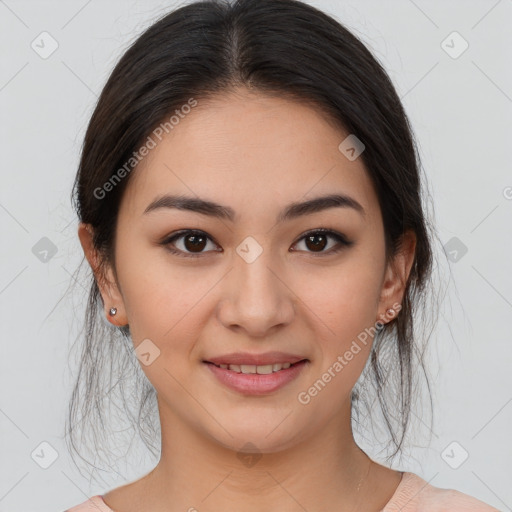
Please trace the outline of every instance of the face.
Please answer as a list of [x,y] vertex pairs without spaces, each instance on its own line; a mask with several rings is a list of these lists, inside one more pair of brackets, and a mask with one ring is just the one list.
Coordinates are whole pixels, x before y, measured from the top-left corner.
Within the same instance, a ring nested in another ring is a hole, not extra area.
[[[364,336],[386,310],[402,300],[401,280],[409,272],[414,245],[399,263],[402,275],[386,267],[383,224],[376,194],[360,158],[350,162],[337,147],[347,135],[312,108],[292,101],[242,91],[201,102],[153,149],[131,176],[120,207],[115,250],[118,286],[101,287],[106,309],[117,306],[116,323],[129,323],[135,347],[144,347],[141,367],[157,391],[163,432],[168,422],[178,423],[227,447],[238,449],[250,440],[264,453],[286,448],[315,435],[329,424],[339,426],[349,421],[350,393],[365,365],[371,348],[371,336]],[[255,355],[277,350],[307,360],[295,369],[292,378],[277,388],[244,391],[225,384],[205,361],[238,351]],[[162,203],[146,211],[149,205],[166,194],[217,203],[223,208],[202,208],[199,212]],[[349,200],[321,204],[315,209],[288,207],[330,195],[345,196]],[[315,392],[310,389],[320,378],[323,383]]]

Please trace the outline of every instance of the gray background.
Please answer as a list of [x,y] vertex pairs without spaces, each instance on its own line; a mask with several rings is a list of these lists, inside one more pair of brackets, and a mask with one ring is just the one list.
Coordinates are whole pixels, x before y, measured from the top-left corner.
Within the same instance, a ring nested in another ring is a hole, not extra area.
[[[511,149],[512,77],[510,58],[512,35],[512,0],[488,1],[316,1],[309,2],[338,18],[370,47],[392,77],[411,119],[434,200],[438,233],[453,258],[442,270],[449,283],[437,330],[432,334],[430,359],[436,418],[429,445],[424,441],[409,444],[407,459],[397,469],[417,472],[434,486],[456,488],[503,510],[512,510],[511,430],[512,416],[511,355],[512,274],[510,270],[512,203]],[[0,292],[2,347],[0,382],[0,512],[57,512],[146,473],[154,466],[138,457],[104,475],[108,485],[92,483],[78,473],[70,461],[62,434],[74,365],[67,354],[81,324],[84,308],[80,294],[73,299],[66,292],[82,255],[69,198],[84,133],[98,95],[119,56],[144,28],[178,3],[157,1],[46,1],[0,0],[0,29],[2,64],[0,71],[1,145],[2,149],[0,215],[2,238]],[[34,42],[48,51],[51,42],[44,30],[59,44],[55,52],[43,59],[30,45]],[[421,408],[414,410],[418,429],[427,429]],[[47,237],[58,251],[45,257],[40,250],[49,244]],[[58,453],[57,459],[45,470],[52,452],[47,443]],[[457,56],[465,39],[470,47]],[[457,30],[461,39],[449,35]]]

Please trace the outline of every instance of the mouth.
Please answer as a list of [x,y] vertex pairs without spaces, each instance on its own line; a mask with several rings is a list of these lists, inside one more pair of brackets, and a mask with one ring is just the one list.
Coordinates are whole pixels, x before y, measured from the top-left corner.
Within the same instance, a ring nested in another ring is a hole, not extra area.
[[303,359],[293,363],[288,362],[282,363],[276,363],[263,365],[241,364],[224,364],[220,363],[218,364],[208,361],[202,361],[205,363],[219,368],[237,373],[266,375],[279,372],[304,363],[309,361],[309,359]]
[[244,395],[266,395],[276,392],[301,376],[310,363],[309,359],[302,359],[295,362],[277,363],[262,365],[254,365],[215,363],[208,361],[202,361],[217,381],[234,391]]

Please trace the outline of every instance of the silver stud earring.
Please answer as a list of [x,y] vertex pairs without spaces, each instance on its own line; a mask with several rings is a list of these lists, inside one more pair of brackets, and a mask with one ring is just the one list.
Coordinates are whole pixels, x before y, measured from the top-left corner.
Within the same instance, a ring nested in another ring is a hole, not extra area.
[[113,316],[117,313],[117,308],[113,307],[111,309],[110,307],[109,313],[112,317]]
[[[389,316],[395,316],[396,311],[392,308],[388,308],[386,311],[386,315]],[[379,331],[383,329],[385,324],[383,322],[377,321],[376,327]]]

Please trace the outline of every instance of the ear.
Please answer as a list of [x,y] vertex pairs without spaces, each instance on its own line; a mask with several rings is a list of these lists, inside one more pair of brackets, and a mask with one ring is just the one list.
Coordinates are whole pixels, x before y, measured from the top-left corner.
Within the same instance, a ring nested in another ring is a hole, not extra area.
[[[125,310],[123,298],[115,279],[111,266],[104,263],[93,244],[93,227],[89,224],[79,223],[78,234],[84,254],[92,269],[102,297],[105,310],[105,316],[109,322],[118,327],[128,324]],[[115,307],[117,310],[115,316],[109,315],[110,307]]]
[[[412,230],[408,230],[403,234],[399,250],[392,261],[387,266],[381,289],[379,301],[378,320],[383,323],[387,323],[395,318],[399,313],[404,295],[407,281],[414,261],[416,245],[416,235]],[[391,308],[394,312],[388,312]]]

